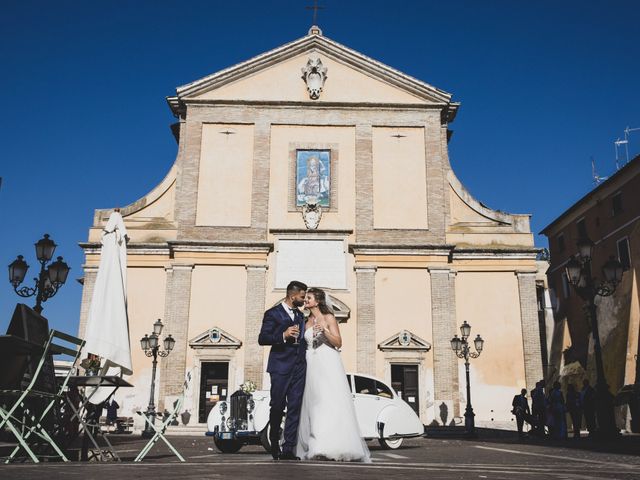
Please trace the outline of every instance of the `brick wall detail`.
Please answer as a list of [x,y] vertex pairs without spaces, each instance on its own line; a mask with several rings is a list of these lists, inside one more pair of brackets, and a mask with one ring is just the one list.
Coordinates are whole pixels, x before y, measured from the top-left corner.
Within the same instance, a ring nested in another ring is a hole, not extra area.
[[518,280],[518,284],[523,342],[525,374],[526,387],[529,391],[534,388],[537,381],[543,379],[542,356],[541,350],[537,300],[535,280],[536,276],[535,272],[516,272]]
[[258,344],[258,338],[265,309],[265,294],[267,265],[247,265],[246,310],[244,351],[244,375],[245,381],[250,380],[256,383],[258,389],[262,389],[263,369],[263,362],[264,348]]
[[376,371],[375,358],[376,349],[375,320],[375,279],[376,267],[370,266],[355,266],[357,286],[357,322],[356,333],[357,339],[356,343],[357,353],[356,362],[357,372],[371,375],[375,375]]
[[191,295],[191,284],[193,265],[174,265],[166,269],[167,276],[166,287],[164,322],[165,326],[163,332],[165,334],[171,334],[175,340],[175,346],[170,355],[162,359],[160,365],[160,388],[159,401],[163,402],[165,397],[171,395],[180,395],[183,391],[183,386],[186,369],[186,357],[188,345],[188,334],[189,314]]

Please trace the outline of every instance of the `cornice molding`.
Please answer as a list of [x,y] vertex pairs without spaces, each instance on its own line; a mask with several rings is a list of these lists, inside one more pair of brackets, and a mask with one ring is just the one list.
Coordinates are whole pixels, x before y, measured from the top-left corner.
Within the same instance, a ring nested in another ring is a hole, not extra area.
[[449,256],[454,246],[445,244],[433,245],[426,244],[416,245],[392,244],[393,245],[371,244],[353,244],[349,246],[349,251],[355,255],[410,255]]
[[273,250],[273,243],[267,242],[214,242],[192,241],[170,241],[168,243],[172,252],[191,253],[195,252],[218,253],[260,253],[267,254]]
[[457,249],[452,252],[452,260],[484,260],[488,259],[493,260],[497,259],[520,260],[535,260],[540,250],[535,248],[527,249],[516,249],[512,250],[508,249],[480,249],[469,249],[459,250]]
[[[208,253],[260,253],[267,254],[273,250],[273,243],[267,242],[213,242],[191,241],[169,241],[165,243],[127,243],[127,253],[143,255],[170,255],[176,252],[185,253],[205,252]],[[101,243],[97,242],[80,242],[79,245],[83,250],[85,255],[96,254],[100,254],[101,250]]]

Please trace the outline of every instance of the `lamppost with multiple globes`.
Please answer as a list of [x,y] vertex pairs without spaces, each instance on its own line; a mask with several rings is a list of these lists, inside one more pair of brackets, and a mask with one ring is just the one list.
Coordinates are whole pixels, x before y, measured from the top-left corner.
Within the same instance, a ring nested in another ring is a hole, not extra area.
[[[155,421],[155,405],[154,401],[155,381],[157,366],[157,356],[166,357],[173,349],[175,344],[175,340],[170,334],[166,336],[163,342],[164,350],[160,350],[160,344],[159,340],[163,327],[162,321],[159,319],[153,324],[153,333],[150,335],[146,335],[140,340],[141,346],[146,356],[153,357],[152,370],[151,388],[149,404],[145,414],[151,423]],[[142,434],[145,439],[151,437],[154,433],[148,421]]]
[[9,280],[17,294],[22,297],[26,298],[36,295],[36,303],[34,307],[35,312],[41,313],[43,309],[42,304],[57,293],[59,289],[66,281],[70,269],[61,256],[58,256],[56,261],[51,263],[46,267],[47,263],[51,260],[57,246],[54,241],[50,239],[47,233],[35,245],[37,259],[41,265],[39,276],[33,280],[36,282],[34,287],[23,286],[19,288],[25,277],[29,266],[21,254],[9,266]]
[[617,435],[619,431],[616,425],[613,403],[613,397],[609,390],[606,380],[603,366],[602,353],[598,328],[597,311],[595,301],[596,296],[606,297],[612,295],[615,291],[622,278],[623,270],[622,264],[611,256],[602,268],[603,279],[600,283],[592,275],[592,256],[594,244],[590,239],[585,237],[578,240],[577,245],[578,253],[569,260],[565,268],[566,274],[569,282],[578,294],[585,302],[584,306],[591,324],[594,344],[594,353],[596,364],[596,412],[599,435],[606,437]]
[[484,341],[478,333],[473,342],[476,352],[472,351],[469,344],[468,339],[470,335],[471,327],[465,320],[460,328],[461,337],[455,334],[451,341],[451,347],[455,354],[460,358],[465,360],[466,382],[466,387],[467,399],[465,413],[465,431],[468,436],[475,436],[475,427],[474,414],[471,402],[470,379],[469,368],[470,364],[468,359],[479,357],[483,349]]

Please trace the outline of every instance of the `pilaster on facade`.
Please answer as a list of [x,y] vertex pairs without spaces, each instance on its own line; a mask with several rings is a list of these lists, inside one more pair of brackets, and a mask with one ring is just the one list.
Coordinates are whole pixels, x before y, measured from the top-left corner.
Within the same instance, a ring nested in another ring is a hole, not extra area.
[[458,370],[457,366],[458,360],[451,348],[450,341],[456,330],[455,272],[448,268],[442,267],[430,267],[428,271],[431,279],[431,295],[433,347],[434,391],[434,398],[436,409],[443,403],[452,411],[454,416],[459,416]]
[[356,170],[355,174],[356,182],[355,188],[356,198],[356,233],[367,232],[373,230],[373,203],[371,200],[373,193],[373,130],[370,124],[357,125],[355,134],[356,138],[356,162],[355,166]]
[[269,121],[264,120],[257,120],[254,126],[254,150],[252,184],[251,215],[251,226],[263,233],[265,240],[267,237],[267,227],[270,181],[269,176],[263,173],[269,171],[270,165],[271,125]]
[[268,269],[267,265],[246,265],[247,278],[246,295],[245,343],[244,367],[245,381],[250,380],[254,382],[258,389],[262,389],[263,369],[263,353],[264,349],[258,343],[258,338],[265,309],[266,275]]
[[165,397],[178,395],[182,394],[186,365],[186,360],[188,344],[188,336],[189,313],[191,297],[191,283],[194,264],[174,264],[165,268],[167,277],[166,284],[165,307],[164,321],[166,334],[171,334],[175,340],[175,345],[170,357],[161,361],[160,389],[159,400],[160,408],[164,407]]
[[80,319],[78,335],[80,339],[85,337],[86,325],[94,290],[94,288],[98,270],[98,266],[84,266],[83,288],[80,313]]
[[184,145],[180,150],[180,154],[177,162],[179,166],[176,188],[176,195],[175,214],[178,227],[178,236],[181,237],[182,232],[195,224],[197,204],[197,196],[199,175],[200,157],[202,137],[202,123],[198,121],[191,121],[187,120],[183,129],[185,135],[180,140],[181,146]]
[[376,371],[375,359],[376,347],[375,314],[375,275],[378,267],[373,266],[360,266],[356,265],[354,268],[356,274],[357,290],[357,321],[356,328],[357,346],[356,367],[358,372],[371,375],[375,375]]
[[536,382],[544,378],[542,364],[542,353],[540,339],[537,298],[536,291],[536,272],[523,272],[517,271],[518,286],[522,331],[526,388],[530,390],[535,387]]

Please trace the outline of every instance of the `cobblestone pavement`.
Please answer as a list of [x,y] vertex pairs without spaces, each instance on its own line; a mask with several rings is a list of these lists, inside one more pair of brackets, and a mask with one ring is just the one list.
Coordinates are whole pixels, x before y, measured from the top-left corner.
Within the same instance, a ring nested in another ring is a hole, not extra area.
[[146,442],[139,438],[110,436],[123,462],[89,463],[85,462],[0,465],[0,478],[13,480],[64,479],[118,480],[147,479],[193,479],[236,478],[328,480],[333,479],[378,479],[394,477],[403,479],[541,479],[596,480],[600,479],[633,480],[640,479],[640,437],[626,437],[613,442],[596,442],[585,440],[550,443],[533,439],[520,442],[511,436],[483,437],[475,440],[422,438],[409,440],[398,450],[383,450],[370,441],[373,463],[367,465],[327,461],[319,462],[274,462],[259,446],[246,446],[238,454],[220,454],[215,448],[211,439],[204,437],[169,437],[171,441],[187,460],[182,464],[160,441],[142,464],[131,461]]

